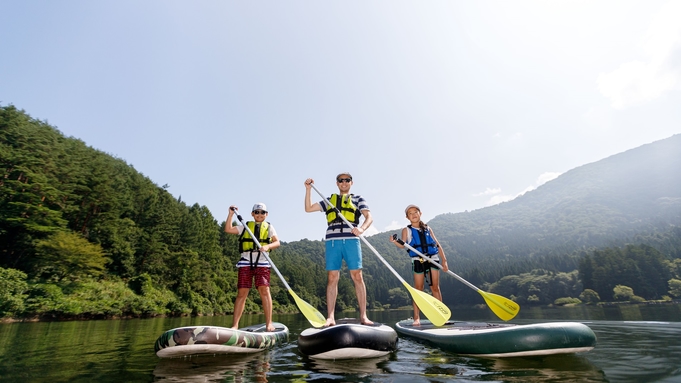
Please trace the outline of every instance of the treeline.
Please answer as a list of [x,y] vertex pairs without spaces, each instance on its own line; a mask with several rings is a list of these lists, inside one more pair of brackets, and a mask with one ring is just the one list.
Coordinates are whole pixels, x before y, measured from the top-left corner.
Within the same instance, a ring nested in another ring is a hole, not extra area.
[[634,294],[646,300],[661,300],[666,294],[681,297],[675,289],[676,284],[681,282],[681,259],[668,260],[656,249],[646,245],[630,245],[623,248],[610,248],[595,251],[592,255],[587,255],[580,261],[579,272],[584,288],[596,292],[601,299],[607,301],[616,300],[614,288],[619,285],[623,285],[632,289]]
[[[87,318],[120,316],[205,315],[232,313],[236,289],[237,238],[224,233],[225,222],[217,222],[205,206],[188,205],[148,179],[124,161],[94,149],[11,106],[0,107],[0,317]],[[599,250],[569,247],[572,236],[554,240],[554,246],[544,246],[543,238],[552,237],[548,220],[537,231],[506,242],[492,224],[485,224],[476,212],[464,214],[470,225],[451,226],[437,217],[431,223],[444,245],[452,270],[482,289],[510,297],[523,304],[547,304],[564,297],[578,298],[588,289],[604,300],[617,299],[614,289],[629,285],[635,295],[654,300],[676,290],[669,285],[679,278],[678,260],[681,256],[681,230],[664,231],[657,227],[628,236],[628,243],[643,244],[635,247],[614,246]],[[324,242],[304,240],[283,244],[271,256],[293,290],[305,300],[325,313]],[[369,309],[384,309],[410,305],[409,297],[399,280],[364,246],[364,271]],[[391,231],[367,238],[377,250],[408,282],[412,280],[409,257],[388,241]],[[441,281],[445,303],[451,306],[481,304],[481,296],[453,278],[443,275]],[[271,290],[275,312],[297,312],[296,305],[273,273]],[[352,282],[345,271],[340,283],[336,310],[355,309],[357,304]],[[253,290],[245,311],[260,312],[259,295]],[[471,253],[477,247],[497,250],[491,254]],[[578,229],[586,234],[606,232],[597,228]],[[519,215],[503,212],[501,222]],[[485,214],[502,214],[485,208]],[[522,220],[516,226],[530,225]]]
[[647,245],[629,245],[623,248],[607,248],[585,255],[580,262],[579,269],[568,273],[536,269],[526,273],[506,276],[488,286],[490,291],[509,298],[519,303],[534,304],[551,304],[590,303],[624,301],[640,302],[647,301],[668,301],[674,298],[681,298],[681,258],[670,260],[657,250]]
[[180,313],[204,314],[232,310],[235,252],[234,239],[225,237],[206,207],[197,205],[187,206],[121,160],[87,146],[80,140],[65,137],[52,127],[11,106],[0,107],[0,267],[11,270],[3,273],[20,298],[11,306],[4,296],[0,313],[6,315],[77,316],[145,315]]

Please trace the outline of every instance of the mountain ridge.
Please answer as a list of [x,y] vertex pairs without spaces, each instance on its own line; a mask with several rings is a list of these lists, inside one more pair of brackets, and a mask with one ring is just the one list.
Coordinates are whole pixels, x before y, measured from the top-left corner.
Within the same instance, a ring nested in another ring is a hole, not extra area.
[[[643,231],[659,230],[668,225],[681,225],[681,176],[675,175],[681,167],[681,133],[669,138],[640,146],[570,170],[551,181],[510,201],[464,213],[448,213],[437,215],[428,223],[436,229],[439,240],[463,256],[522,255],[519,251],[508,253],[506,243],[517,243],[524,238],[526,242],[542,242],[540,246],[521,245],[519,249],[548,252],[552,247],[572,244],[566,247],[573,251],[607,244],[613,239],[619,239]],[[476,251],[473,246],[481,243],[494,243]]]

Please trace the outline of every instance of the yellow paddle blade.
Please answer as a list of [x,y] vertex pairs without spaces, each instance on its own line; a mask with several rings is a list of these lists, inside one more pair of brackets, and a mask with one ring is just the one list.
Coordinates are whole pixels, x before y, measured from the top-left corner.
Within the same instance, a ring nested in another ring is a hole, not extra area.
[[499,295],[478,290],[478,291],[482,296],[490,309],[501,319],[505,321],[513,319],[518,313],[520,308],[518,304],[511,300]]
[[424,292],[414,288],[407,283],[403,282],[404,286],[407,288],[416,304],[419,308],[430,321],[437,326],[441,326],[445,324],[451,315],[449,308],[436,298]]
[[298,296],[290,288],[288,291],[294,299],[301,313],[303,314],[313,327],[323,327],[326,323],[326,319],[318,310]]

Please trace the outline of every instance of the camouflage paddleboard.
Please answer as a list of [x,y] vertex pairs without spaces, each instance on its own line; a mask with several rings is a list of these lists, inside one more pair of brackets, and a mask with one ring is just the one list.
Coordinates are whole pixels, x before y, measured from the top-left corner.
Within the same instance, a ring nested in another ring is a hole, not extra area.
[[278,344],[288,340],[289,330],[284,324],[274,322],[275,331],[267,333],[265,324],[260,324],[234,330],[230,328],[207,326],[191,326],[172,329],[163,333],[155,342],[155,353],[162,358],[168,358],[200,354],[217,354],[250,353],[260,352],[273,347]]

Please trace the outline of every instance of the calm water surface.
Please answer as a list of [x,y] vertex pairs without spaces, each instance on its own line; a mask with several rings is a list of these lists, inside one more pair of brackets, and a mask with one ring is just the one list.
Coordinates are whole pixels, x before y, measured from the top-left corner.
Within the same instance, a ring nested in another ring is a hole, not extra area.
[[[450,354],[405,338],[400,338],[397,351],[379,359],[328,362],[311,360],[299,354],[296,343],[297,336],[310,325],[301,315],[277,315],[274,320],[287,324],[291,332],[289,342],[269,351],[249,356],[204,356],[169,360],[157,358],[152,347],[156,338],[167,329],[188,325],[212,325],[230,327],[231,316],[217,317],[37,323],[17,323],[0,325],[0,382],[301,382],[305,381],[326,382],[571,382],[681,382],[681,305],[642,305],[620,307],[526,308],[510,323],[523,324],[561,320],[583,322],[590,326],[599,338],[595,350],[584,354],[528,358],[473,358]],[[478,310],[453,310],[453,319],[462,320],[499,322],[487,308]],[[390,325],[411,315],[411,311],[371,312],[371,319]],[[262,315],[253,315],[242,318],[242,326],[264,322]],[[346,313],[346,317],[354,317],[355,313]]]

